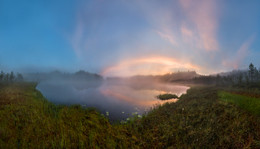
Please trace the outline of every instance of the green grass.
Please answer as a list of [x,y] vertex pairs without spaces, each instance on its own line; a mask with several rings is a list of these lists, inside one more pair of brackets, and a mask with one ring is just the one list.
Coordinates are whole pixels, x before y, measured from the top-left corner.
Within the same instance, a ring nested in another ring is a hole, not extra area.
[[231,93],[223,91],[222,91],[218,93],[221,100],[228,102],[233,103],[244,109],[245,109],[250,112],[256,115],[260,116],[260,98],[256,98],[244,95],[234,94],[236,93]]
[[210,87],[192,88],[187,91],[187,94],[181,96],[179,101],[175,103],[169,103],[155,108],[141,118],[134,117],[125,124],[110,124],[108,120],[94,109],[84,109],[80,106],[63,106],[55,105],[47,101],[35,88],[36,84],[27,83],[0,84],[0,148],[108,148],[106,149],[115,148],[183,148],[260,148],[260,122],[259,118],[245,109],[239,108],[235,104],[219,100],[218,94],[219,89]]
[[174,99],[178,98],[178,96],[174,94],[161,94],[157,96],[158,99],[163,100],[173,99],[176,98]]

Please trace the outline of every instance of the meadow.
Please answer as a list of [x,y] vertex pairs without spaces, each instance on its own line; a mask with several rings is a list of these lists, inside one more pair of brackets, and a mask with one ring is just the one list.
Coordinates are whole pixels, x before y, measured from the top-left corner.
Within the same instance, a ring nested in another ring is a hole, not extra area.
[[[187,91],[187,94],[181,96],[179,101],[175,103],[169,103],[155,107],[149,112],[141,117],[135,116],[124,122],[110,123],[108,119],[93,108],[83,108],[79,105],[69,106],[59,105],[55,105],[46,100],[39,91],[35,89],[36,83],[22,83],[8,83],[0,85],[0,148],[260,148],[260,119],[257,112],[259,107],[259,98],[242,95],[237,95],[226,89],[213,87],[193,87]],[[251,104],[244,105],[244,101]]]

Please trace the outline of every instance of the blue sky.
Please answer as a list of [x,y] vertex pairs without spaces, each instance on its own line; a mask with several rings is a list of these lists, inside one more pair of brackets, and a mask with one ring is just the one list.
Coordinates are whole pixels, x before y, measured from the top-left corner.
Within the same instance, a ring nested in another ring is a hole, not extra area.
[[47,0],[43,1],[27,0],[22,1],[16,0],[0,0],[0,69],[23,71],[42,71],[58,69],[65,71],[75,71],[79,69],[102,74],[106,76],[145,74],[160,74],[182,70],[195,70],[203,74],[246,68],[251,61],[260,68],[260,27],[260,1],[256,0],[226,0],[167,0],[163,1],[157,0],[114,0],[110,1],[102,0],[67,0],[61,1]]

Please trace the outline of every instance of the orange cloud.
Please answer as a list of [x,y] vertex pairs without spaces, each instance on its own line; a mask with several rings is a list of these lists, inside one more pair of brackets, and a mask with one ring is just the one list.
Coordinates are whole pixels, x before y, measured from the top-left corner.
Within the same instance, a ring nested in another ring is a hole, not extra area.
[[179,70],[197,70],[200,68],[197,66],[193,65],[189,63],[184,63],[175,59],[170,58],[166,57],[149,57],[147,58],[139,58],[127,60],[121,62],[114,66],[110,67],[107,68],[103,70],[102,75],[107,76],[122,76],[141,75],[159,75]]

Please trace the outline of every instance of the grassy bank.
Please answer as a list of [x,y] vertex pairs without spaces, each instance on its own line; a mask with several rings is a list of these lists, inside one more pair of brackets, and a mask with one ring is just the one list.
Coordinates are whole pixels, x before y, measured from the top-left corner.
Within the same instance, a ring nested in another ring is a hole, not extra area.
[[193,88],[188,91],[186,95],[181,96],[180,100],[176,103],[166,104],[155,109],[149,113],[142,119],[133,123],[129,130],[132,130],[132,133],[136,135],[140,141],[140,145],[143,148],[165,148],[169,147],[176,148],[260,148],[260,119],[243,109],[238,108],[235,104],[230,103],[219,100],[218,94],[219,90],[215,88]]
[[141,118],[134,118],[126,124],[110,124],[106,118],[93,109],[83,109],[79,106],[60,106],[54,105],[47,101],[35,88],[35,84],[27,83],[10,84],[0,85],[0,148],[97,148],[195,148],[260,148],[260,120],[255,114],[251,114],[247,109],[240,108],[235,104],[223,101],[218,95],[220,90],[215,88],[192,88],[176,102],[157,107]]
[[15,84],[8,84],[2,85],[0,92],[0,148],[79,148],[134,148],[131,137],[125,135],[123,128],[118,126],[112,126],[105,117],[101,116],[95,109],[83,109],[79,106],[57,106],[50,103],[42,96],[40,92],[35,89],[36,84],[26,83],[17,83]]

